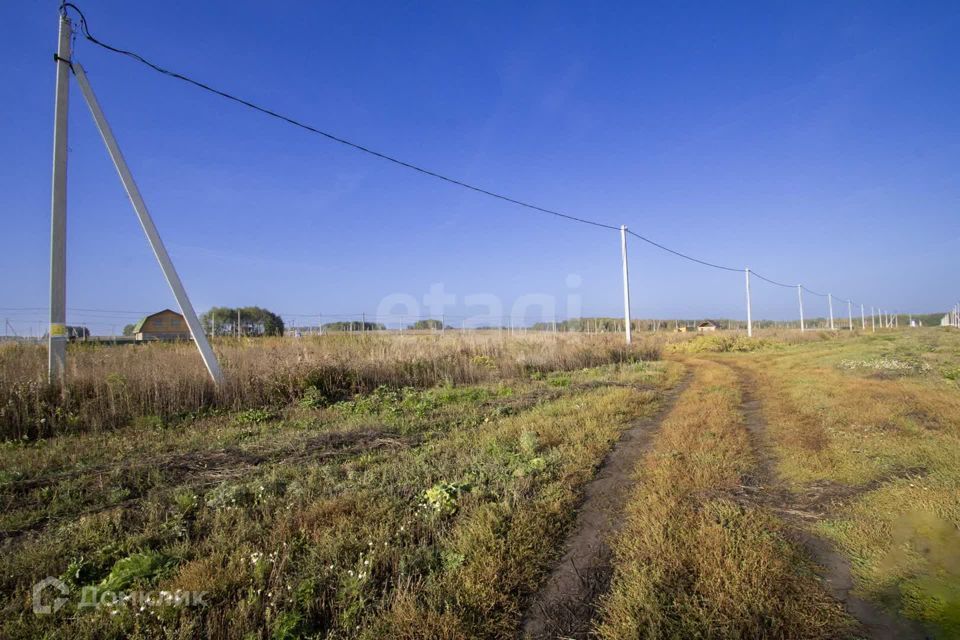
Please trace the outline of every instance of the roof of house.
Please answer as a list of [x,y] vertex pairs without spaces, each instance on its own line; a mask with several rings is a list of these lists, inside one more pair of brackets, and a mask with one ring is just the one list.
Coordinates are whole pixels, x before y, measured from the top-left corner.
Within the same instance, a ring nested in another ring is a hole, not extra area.
[[138,333],[142,332],[143,325],[145,324],[147,320],[165,312],[174,313],[174,314],[182,317],[181,315],[169,309],[165,309],[148,315],[143,318],[134,326],[133,333]]
[[716,326],[716,324],[711,321],[708,320],[700,322],[697,326],[699,327]]

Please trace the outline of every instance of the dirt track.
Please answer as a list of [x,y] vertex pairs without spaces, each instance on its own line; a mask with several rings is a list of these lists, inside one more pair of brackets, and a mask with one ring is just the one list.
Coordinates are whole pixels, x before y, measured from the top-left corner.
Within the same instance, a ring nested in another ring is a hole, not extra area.
[[768,440],[767,427],[757,395],[753,374],[745,365],[731,366],[740,380],[742,411],[757,461],[753,477],[745,481],[740,498],[772,510],[790,525],[795,540],[805,548],[818,567],[825,588],[860,623],[862,635],[873,640],[922,640],[930,637],[919,623],[899,617],[853,594],[853,582],[849,560],[828,541],[811,533],[805,523],[821,519],[837,498],[847,499],[873,488],[879,483],[857,488],[840,485],[825,485],[812,487],[803,495],[794,494],[778,479],[775,469],[775,460]]
[[522,636],[529,638],[587,638],[591,632],[597,598],[606,591],[612,575],[610,539],[617,531],[622,520],[622,511],[632,484],[635,466],[646,451],[657,428],[689,381],[689,374],[668,392],[655,414],[636,423],[624,433],[606,458],[593,479],[586,486],[575,524],[566,542],[565,552],[533,600],[523,621]]
[[[620,528],[623,508],[634,480],[634,468],[648,448],[660,424],[692,377],[689,371],[683,382],[669,392],[655,415],[640,421],[624,433],[586,488],[576,522],[566,542],[564,554],[533,599],[523,620],[521,636],[527,638],[589,638],[593,627],[598,599],[606,592],[613,572],[609,542]],[[882,640],[922,640],[930,637],[919,623],[899,617],[852,593],[853,585],[849,561],[826,540],[811,533],[808,525],[826,516],[836,503],[873,489],[877,483],[860,488],[828,483],[810,485],[802,494],[794,493],[778,478],[753,374],[748,366],[717,360],[737,373],[741,392],[741,410],[757,463],[735,496],[738,500],[771,510],[789,525],[794,541],[805,549],[818,567],[824,587],[860,625],[853,636]]]

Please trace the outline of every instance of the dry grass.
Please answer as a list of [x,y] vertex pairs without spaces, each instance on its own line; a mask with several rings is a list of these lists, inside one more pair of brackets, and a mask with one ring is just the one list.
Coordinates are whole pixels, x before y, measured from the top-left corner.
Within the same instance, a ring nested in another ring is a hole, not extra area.
[[[6,510],[0,532],[5,539],[0,566],[0,637],[40,637],[236,638],[513,637],[526,599],[550,566],[572,520],[580,488],[630,421],[655,409],[662,388],[676,381],[678,367],[638,363],[527,377],[516,381],[423,390],[379,391],[330,406],[291,406],[270,416],[247,411],[196,418],[178,428],[138,425],[108,433],[73,433],[0,448],[5,477],[0,486]],[[208,592],[206,607],[172,607],[77,609],[73,600],[55,616],[35,616],[30,610],[29,586],[46,575],[60,576],[74,587],[103,584],[126,561],[157,557],[160,569],[135,577],[129,588],[157,590],[189,589]]]
[[45,383],[46,353],[41,345],[0,344],[0,439],[43,438],[64,431],[111,429],[128,425],[134,418],[150,416],[164,421],[216,408],[231,409],[284,405],[301,397],[308,388],[313,398],[331,402],[383,386],[425,388],[443,383],[464,384],[529,377],[530,373],[591,367],[606,363],[656,359],[659,352],[654,342],[642,340],[628,349],[619,336],[593,336],[578,334],[535,334],[506,338],[495,332],[462,334],[450,332],[444,335],[336,335],[298,339],[221,340],[215,345],[227,382],[217,390],[208,379],[192,343],[115,346],[70,345],[67,398]]
[[750,443],[739,410],[740,398],[735,377],[727,367],[704,361],[693,361],[695,379],[663,423],[653,449],[637,472],[638,486],[627,506],[627,522],[615,546],[616,570],[611,590],[603,605],[599,634],[606,638],[836,638],[848,624],[843,613],[819,585],[803,555],[788,541],[782,524],[766,510],[734,502],[731,494],[754,464]]
[[862,338],[840,344],[818,345],[741,359],[755,371],[780,475],[799,496],[816,487],[828,486],[851,497],[838,503],[814,529],[838,543],[852,561],[857,590],[905,616],[925,622],[942,638],[960,635],[960,533],[960,387],[954,374],[960,364],[960,332],[930,328]]

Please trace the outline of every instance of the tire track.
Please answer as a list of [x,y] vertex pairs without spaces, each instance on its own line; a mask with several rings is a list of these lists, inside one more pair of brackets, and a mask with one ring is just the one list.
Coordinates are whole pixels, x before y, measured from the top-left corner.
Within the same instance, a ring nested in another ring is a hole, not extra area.
[[[745,480],[739,499],[765,507],[777,513],[790,527],[794,537],[810,555],[820,570],[819,574],[826,589],[860,625],[860,633],[874,640],[924,640],[932,638],[918,622],[901,617],[872,602],[859,597],[852,592],[854,587],[850,562],[831,542],[810,532],[805,522],[817,521],[825,514],[821,500],[820,509],[811,509],[810,500],[795,495],[778,477],[775,470],[775,459],[767,433],[767,425],[762,413],[762,406],[754,391],[756,384],[753,373],[744,366],[723,362],[737,373],[741,392],[741,409],[757,462],[753,476]],[[848,491],[845,498],[856,494]]]
[[620,528],[623,508],[634,481],[634,470],[650,443],[661,422],[689,382],[690,374],[688,370],[682,380],[665,393],[660,406],[653,415],[639,420],[626,430],[608,454],[594,477],[585,487],[575,523],[565,543],[565,552],[533,599],[522,622],[521,637],[532,639],[551,638],[587,638],[591,632],[598,597],[607,591],[613,572],[609,542]]

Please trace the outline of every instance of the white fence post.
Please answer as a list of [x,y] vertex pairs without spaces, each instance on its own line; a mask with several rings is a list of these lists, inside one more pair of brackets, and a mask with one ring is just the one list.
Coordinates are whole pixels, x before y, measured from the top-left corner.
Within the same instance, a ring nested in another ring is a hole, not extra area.
[[750,284],[750,269],[745,267],[746,300],[747,304],[747,325],[748,337],[752,337],[752,308]]

